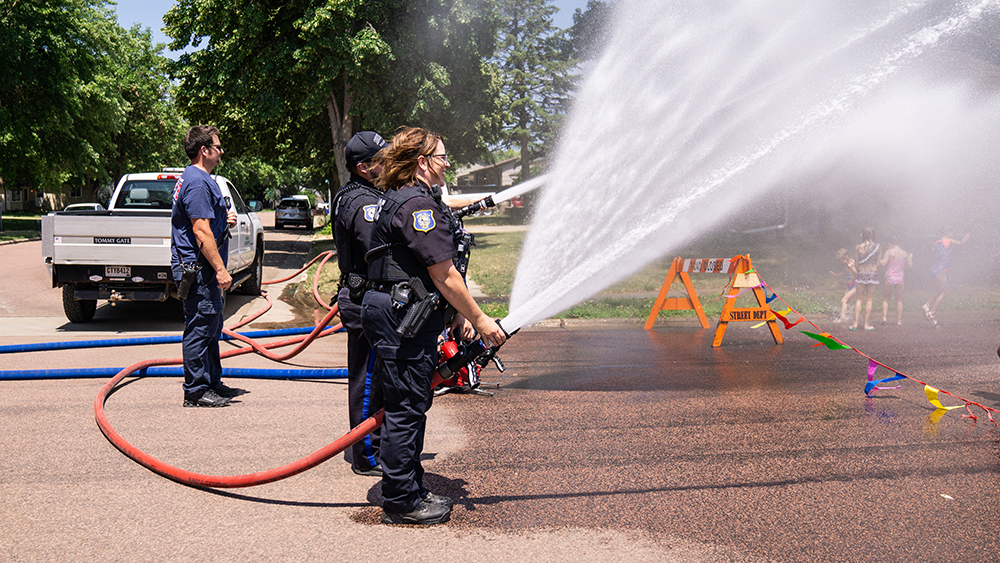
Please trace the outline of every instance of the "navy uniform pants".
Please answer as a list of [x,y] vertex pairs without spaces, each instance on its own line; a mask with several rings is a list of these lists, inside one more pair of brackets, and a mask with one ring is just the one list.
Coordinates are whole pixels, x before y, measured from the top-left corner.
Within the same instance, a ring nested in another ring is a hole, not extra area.
[[437,336],[444,328],[439,314],[433,315],[415,338],[402,339],[396,330],[405,312],[392,308],[389,293],[370,291],[365,296],[362,307],[363,329],[377,353],[382,384],[385,415],[381,431],[380,458],[383,469],[382,491],[385,511],[395,513],[409,512],[419,507],[424,490],[423,483],[424,470],[420,458],[423,448],[426,423],[426,412],[432,405],[433,393],[430,385],[437,361]]
[[188,298],[183,301],[185,325],[182,341],[183,364],[185,381],[183,387],[185,394],[200,394],[220,384],[222,371],[219,343],[223,325],[223,302],[222,292],[214,282],[210,285],[204,283],[206,275],[214,278],[215,272],[210,268],[204,267],[198,274],[198,280],[191,288]]
[[[351,301],[348,289],[344,288],[338,293],[338,302],[340,317],[348,335],[348,404],[350,428],[354,428],[383,407],[381,383],[374,368],[375,357],[368,339],[362,330],[360,305]],[[355,468],[363,470],[371,469],[379,463],[380,429],[376,430],[352,446],[350,461]]]

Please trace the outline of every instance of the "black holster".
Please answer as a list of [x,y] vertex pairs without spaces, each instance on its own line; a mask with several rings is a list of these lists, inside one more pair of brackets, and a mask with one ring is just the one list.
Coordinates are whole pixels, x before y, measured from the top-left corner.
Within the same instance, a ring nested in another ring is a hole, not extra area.
[[406,282],[400,282],[394,286],[391,293],[394,307],[402,298],[411,304],[399,326],[396,331],[404,338],[411,338],[417,334],[432,314],[437,308],[440,301],[440,294],[436,291],[428,292],[419,278],[415,277]]
[[199,262],[191,262],[189,263],[181,263],[182,272],[182,276],[177,288],[177,292],[179,299],[183,300],[187,298],[190,292],[190,290],[196,281],[198,273],[202,267]]

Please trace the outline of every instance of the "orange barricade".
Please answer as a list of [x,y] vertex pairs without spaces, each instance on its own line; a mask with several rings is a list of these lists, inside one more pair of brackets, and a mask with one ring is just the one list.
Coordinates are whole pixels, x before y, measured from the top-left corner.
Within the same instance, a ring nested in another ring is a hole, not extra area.
[[[731,281],[725,297],[725,301],[715,333],[712,347],[719,347],[721,343],[729,322],[747,321],[752,322],[766,322],[776,344],[781,344],[783,339],[777,324],[777,318],[768,305],[765,293],[758,277],[751,264],[749,255],[733,257],[735,264]],[[753,307],[739,308],[735,307],[736,296],[747,290],[751,290],[759,306]]]
[[[709,328],[708,321],[690,278],[690,273],[722,273],[732,275],[712,347],[719,347],[729,322],[749,321],[766,322],[776,343],[782,343],[782,338],[777,323],[777,319],[767,303],[764,291],[747,255],[724,259],[683,259],[679,257],[674,259],[644,327],[647,331],[652,327],[660,311],[665,310],[694,310],[703,328]],[[752,291],[758,303],[758,307],[740,308],[735,307],[736,296],[748,289]],[[671,286],[679,278],[683,285],[688,297],[676,298],[668,298],[667,294]]]
[[[703,328],[709,328],[709,323],[691,281],[689,273],[725,273],[729,274],[735,272],[735,261],[731,259],[685,259],[678,257],[674,259],[644,327],[647,331],[652,327],[660,311],[665,310],[695,310]],[[688,297],[684,298],[666,298],[671,285],[678,279],[682,282]]]

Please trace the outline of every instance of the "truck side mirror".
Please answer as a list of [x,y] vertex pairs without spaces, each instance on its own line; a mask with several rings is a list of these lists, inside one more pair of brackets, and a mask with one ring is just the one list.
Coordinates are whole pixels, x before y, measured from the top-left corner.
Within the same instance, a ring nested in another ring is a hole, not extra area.
[[263,205],[260,201],[252,200],[247,204],[250,211],[255,212],[259,212],[263,209]]

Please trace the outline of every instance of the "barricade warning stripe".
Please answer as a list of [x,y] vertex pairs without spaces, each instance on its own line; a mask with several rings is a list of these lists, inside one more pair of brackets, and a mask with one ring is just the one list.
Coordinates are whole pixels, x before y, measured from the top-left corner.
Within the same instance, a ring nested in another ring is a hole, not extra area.
[[729,257],[724,259],[682,259],[681,271],[687,273],[722,273],[731,274],[736,272],[736,267],[740,260],[734,260]]

